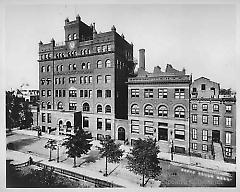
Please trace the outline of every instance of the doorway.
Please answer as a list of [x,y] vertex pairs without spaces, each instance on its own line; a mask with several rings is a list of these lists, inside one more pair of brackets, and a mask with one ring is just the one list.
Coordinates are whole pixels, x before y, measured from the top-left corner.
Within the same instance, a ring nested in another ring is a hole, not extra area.
[[220,142],[220,131],[218,130],[212,130],[212,141],[218,143]]

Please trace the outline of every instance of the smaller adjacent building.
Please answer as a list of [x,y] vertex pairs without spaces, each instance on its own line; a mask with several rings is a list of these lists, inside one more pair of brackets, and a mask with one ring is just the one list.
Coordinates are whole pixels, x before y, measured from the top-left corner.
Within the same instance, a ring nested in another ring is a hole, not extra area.
[[190,102],[191,120],[191,125],[190,123],[191,130],[190,134],[191,154],[200,157],[218,160],[236,160],[236,98],[231,96],[224,95],[220,95],[220,85],[204,77],[202,77],[197,79],[192,83],[191,88],[191,98]]
[[128,119],[129,123],[128,136],[130,143],[133,144],[136,139],[140,138],[151,137],[155,139],[162,152],[170,152],[174,149],[175,153],[189,154],[189,92],[191,80],[191,76],[185,74],[185,68],[181,71],[175,69],[169,64],[167,64],[166,70],[163,72],[159,66],[155,67],[153,73],[148,73],[145,69],[145,50],[141,49],[139,52],[139,67],[137,76],[128,79]]

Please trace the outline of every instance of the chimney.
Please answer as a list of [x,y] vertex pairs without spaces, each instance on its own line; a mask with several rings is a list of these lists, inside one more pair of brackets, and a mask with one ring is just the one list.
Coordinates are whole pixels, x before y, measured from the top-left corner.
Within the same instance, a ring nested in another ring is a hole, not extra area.
[[145,49],[139,49],[139,68],[143,69],[144,71],[145,69]]

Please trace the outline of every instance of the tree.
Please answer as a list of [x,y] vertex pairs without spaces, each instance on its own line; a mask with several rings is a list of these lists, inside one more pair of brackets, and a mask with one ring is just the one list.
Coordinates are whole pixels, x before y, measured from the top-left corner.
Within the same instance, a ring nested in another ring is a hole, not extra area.
[[106,159],[105,173],[104,176],[106,176],[108,175],[107,170],[107,163],[116,163],[120,162],[121,158],[123,154],[123,150],[120,149],[120,144],[115,144],[113,139],[107,138],[105,138],[101,141],[102,147],[99,147],[100,152],[101,156],[101,157],[105,157]]
[[76,167],[76,159],[77,157],[81,157],[83,154],[87,154],[90,149],[92,145],[92,144],[89,143],[92,141],[92,137],[91,133],[84,131],[82,128],[76,127],[76,130],[75,135],[69,135],[65,140],[62,145],[65,146],[66,146],[67,151],[65,152],[69,155],[67,156],[74,159],[74,167]]
[[[139,139],[134,142],[134,144],[133,148],[130,153],[127,157],[128,162],[127,169],[128,169],[132,172],[139,175],[142,175],[142,186],[144,187],[147,183],[149,179],[151,179],[155,178],[161,174],[161,168],[159,165],[159,160],[157,157],[157,155],[160,151],[158,146],[156,146],[156,141],[150,138],[144,140],[143,139]],[[148,178],[146,182],[144,181],[145,177]]]
[[49,139],[44,147],[49,149],[49,161],[53,160],[51,158],[52,150],[56,150],[57,148],[56,149],[57,145],[57,144],[56,140],[50,139]]
[[32,121],[33,115],[29,106],[29,102],[25,101],[24,100],[23,98],[19,98],[14,95],[14,92],[6,91],[6,126],[11,132],[11,128],[20,126],[22,128],[26,128],[31,126],[32,125]]

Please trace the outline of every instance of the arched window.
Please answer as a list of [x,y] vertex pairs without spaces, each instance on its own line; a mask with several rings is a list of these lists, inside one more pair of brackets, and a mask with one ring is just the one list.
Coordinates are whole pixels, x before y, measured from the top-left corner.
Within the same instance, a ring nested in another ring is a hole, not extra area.
[[67,126],[66,131],[67,132],[71,132],[71,127],[72,129],[71,122],[69,121],[66,122],[66,128]]
[[52,66],[48,65],[47,68],[47,72],[50,72],[51,67],[50,69],[50,67]]
[[57,71],[59,71],[59,67],[61,66],[57,65],[56,70]]
[[111,67],[111,62],[108,58],[105,63],[106,68],[107,67]]
[[57,107],[57,109],[63,109],[63,103],[62,102],[58,102]]
[[41,108],[44,109],[45,109],[45,102],[42,102],[41,104]]
[[88,49],[88,54],[90,54],[90,49]]
[[47,104],[47,109],[51,109],[51,103],[49,101]]
[[71,70],[71,66],[73,65],[69,64],[68,69]]
[[42,66],[41,68],[41,72],[45,72],[46,70],[45,66]]
[[84,79],[84,84],[87,84],[88,82],[88,76],[85,76]]
[[163,117],[167,117],[168,115],[168,111],[166,106],[163,105],[159,107],[158,110],[158,116]]
[[80,84],[81,84],[85,83],[83,81],[83,76],[81,76],[80,79]]
[[48,59],[51,59],[51,54],[49,52],[48,57]]
[[84,63],[82,63],[82,69],[86,69],[86,64]]
[[183,107],[179,106],[177,106],[174,111],[174,117],[177,118],[185,118],[185,109]]
[[125,129],[122,127],[121,126],[118,130],[118,140],[126,141],[125,140]]
[[97,62],[97,68],[102,68],[102,62],[103,61],[99,60]]
[[153,109],[152,105],[146,105],[144,109],[144,115],[153,115]]
[[64,53],[62,53],[61,56],[64,57]]
[[73,68],[72,66],[73,70],[76,70],[76,64],[73,64]]
[[97,113],[101,113],[102,111],[102,107],[99,103],[99,105],[97,105]]
[[71,33],[70,35],[69,33],[68,38],[69,41],[73,39],[71,39]]
[[59,70],[63,71],[63,65],[61,65],[61,69]]
[[73,39],[77,39],[77,34],[74,33],[73,35]]
[[105,109],[105,113],[111,113],[111,106],[110,105],[106,105]]
[[56,56],[56,58],[60,57],[58,55],[58,52],[55,56]]
[[84,49],[84,55],[88,54],[87,53],[87,49]]
[[83,50],[81,50],[80,53],[80,55],[83,55]]
[[87,65],[87,69],[90,69],[90,62],[88,62]]
[[84,103],[83,106],[83,111],[90,111],[90,107],[88,103]]
[[139,106],[137,104],[133,104],[131,107],[131,114],[139,114]]

